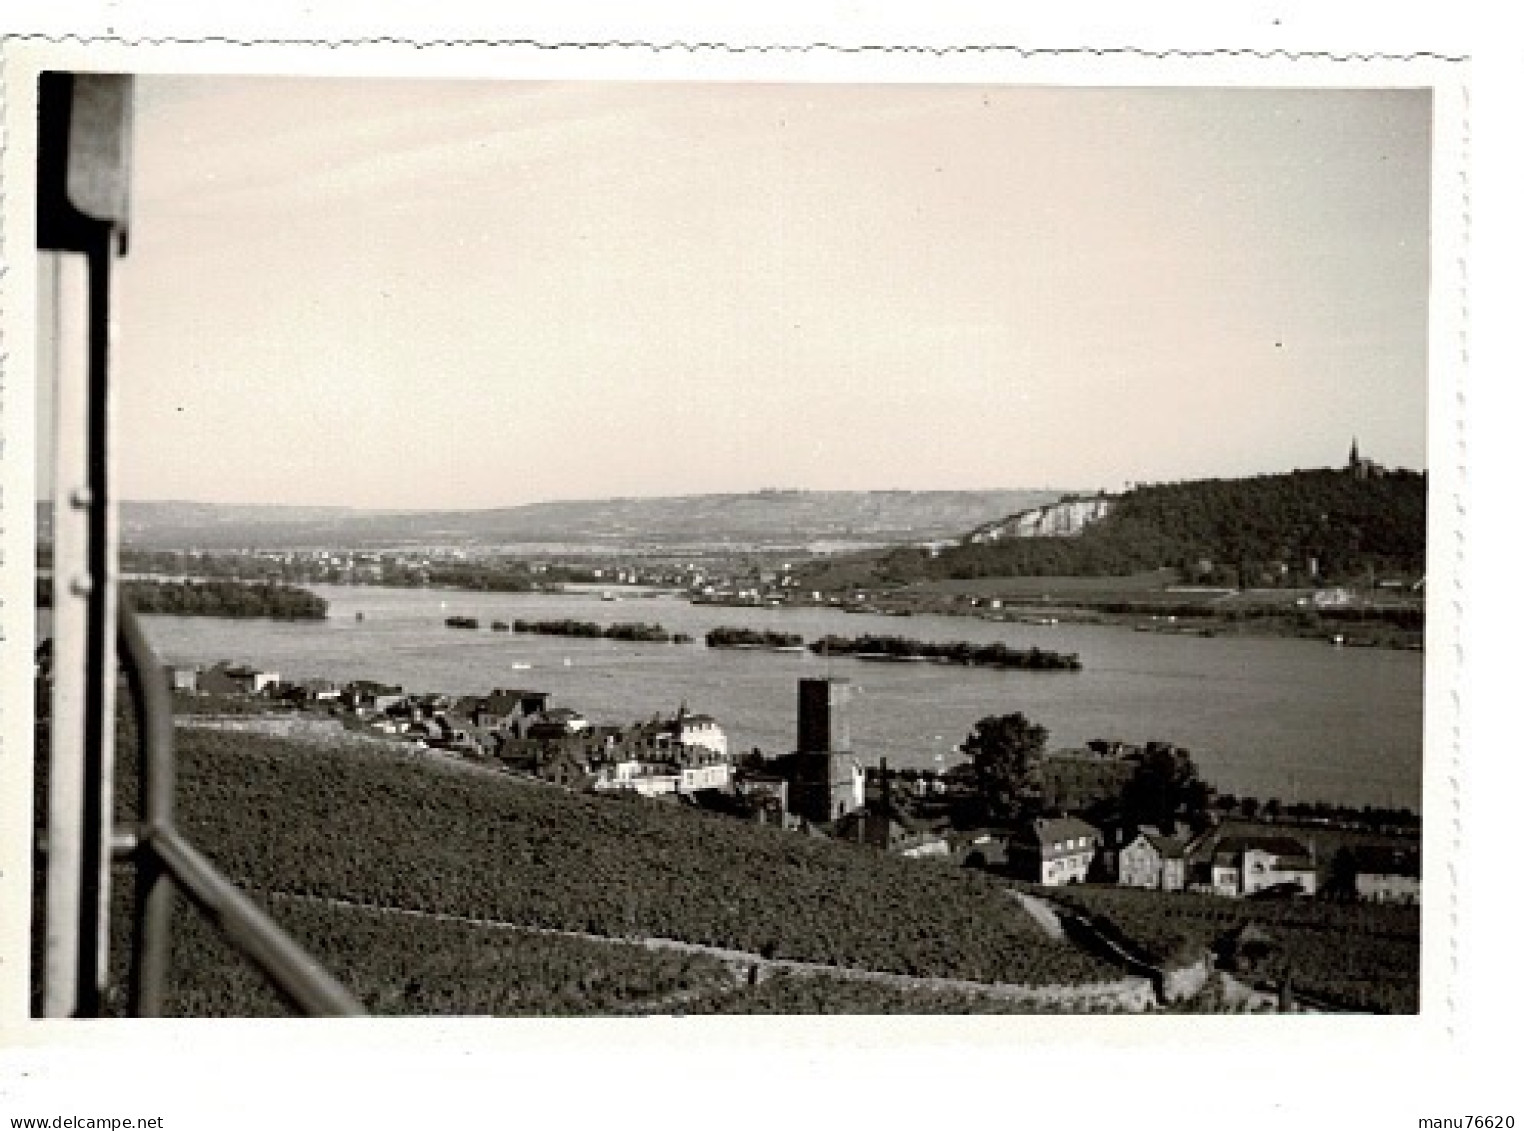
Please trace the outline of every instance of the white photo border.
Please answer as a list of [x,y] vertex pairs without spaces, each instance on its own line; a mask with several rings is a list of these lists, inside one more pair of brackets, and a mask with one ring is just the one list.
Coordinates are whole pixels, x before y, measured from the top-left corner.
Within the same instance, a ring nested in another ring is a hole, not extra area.
[[1422,1009],[1416,1017],[1366,1018],[1169,1017],[664,1019],[650,1019],[632,1031],[628,1022],[371,1021],[355,1024],[45,1022],[26,1019],[26,878],[30,856],[30,679],[5,678],[0,716],[0,957],[0,1046],[116,1050],[126,1042],[182,1047],[190,1023],[198,1047],[231,1055],[310,1056],[338,1047],[387,1057],[399,1038],[456,1054],[468,1049],[574,1057],[627,1042],[674,1051],[804,1050],[808,1054],[921,1051],[935,1059],[959,1048],[1021,1052],[1035,1067],[1101,1050],[1157,1059],[1160,1048],[1202,1051],[1227,1044],[1242,1054],[1351,1059],[1366,1067],[1452,1043],[1462,1005],[1454,988],[1461,932],[1461,780],[1467,773],[1461,685],[1463,514],[1466,493],[1465,392],[1469,186],[1467,56],[1442,50],[1400,54],[1268,50],[1136,49],[740,44],[716,41],[453,40],[441,43],[338,39],[301,42],[15,38],[4,42],[0,87],[0,255],[7,267],[0,279],[0,561],[0,671],[30,670],[34,479],[31,467],[34,281],[31,118],[36,74],[45,69],[196,75],[334,75],[370,77],[821,83],[1000,83],[1077,86],[1429,88],[1434,100],[1429,388],[1430,558],[1424,725],[1425,898],[1423,916]]

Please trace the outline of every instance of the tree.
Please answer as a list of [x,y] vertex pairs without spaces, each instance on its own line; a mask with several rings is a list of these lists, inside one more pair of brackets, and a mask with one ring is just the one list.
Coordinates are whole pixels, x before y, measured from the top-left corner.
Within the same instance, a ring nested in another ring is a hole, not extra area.
[[978,790],[991,817],[1011,821],[1020,815],[1022,798],[1029,772],[1045,751],[1048,733],[1046,728],[1029,720],[1020,712],[1002,716],[988,716],[979,721],[960,749],[971,758]]
[[1204,814],[1209,794],[1201,780],[1188,750],[1163,742],[1149,742],[1146,746],[1136,772],[1123,789],[1121,804],[1124,819],[1132,825],[1154,825],[1167,834],[1173,833],[1178,817],[1193,818]]

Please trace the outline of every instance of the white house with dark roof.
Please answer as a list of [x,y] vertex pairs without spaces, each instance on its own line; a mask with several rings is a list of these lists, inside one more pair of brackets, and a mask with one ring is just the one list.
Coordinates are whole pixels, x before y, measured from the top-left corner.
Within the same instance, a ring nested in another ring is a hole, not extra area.
[[1085,882],[1102,841],[1102,835],[1098,829],[1081,819],[1067,816],[1056,818],[1037,818],[1027,822],[1009,838],[1007,855],[1013,870],[1019,878],[1049,886],[1057,886]]
[[707,748],[722,758],[728,758],[728,738],[716,719],[709,715],[689,713],[685,707],[681,707],[672,722],[665,727],[662,736],[666,741],[683,747],[698,746]]
[[1317,869],[1306,845],[1293,837],[1282,835],[1236,835],[1222,838],[1211,849],[1208,885],[1210,890],[1220,895],[1236,897],[1252,895],[1268,888],[1293,885],[1309,896],[1317,892]]

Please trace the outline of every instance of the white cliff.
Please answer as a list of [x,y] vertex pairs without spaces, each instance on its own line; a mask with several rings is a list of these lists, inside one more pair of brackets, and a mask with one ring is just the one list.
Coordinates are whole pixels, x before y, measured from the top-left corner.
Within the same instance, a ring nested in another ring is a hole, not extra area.
[[1103,517],[1109,509],[1113,500],[1105,495],[1071,499],[1019,512],[1002,520],[979,527],[970,536],[971,542],[984,543],[1011,538],[1053,537],[1073,537],[1091,523]]

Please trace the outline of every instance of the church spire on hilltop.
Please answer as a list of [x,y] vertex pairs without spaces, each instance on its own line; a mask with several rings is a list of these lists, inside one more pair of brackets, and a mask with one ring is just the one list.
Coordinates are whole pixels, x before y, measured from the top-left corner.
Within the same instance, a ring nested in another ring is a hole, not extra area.
[[1357,438],[1352,438],[1349,459],[1347,467],[1348,472],[1360,480],[1379,477],[1384,474],[1384,469],[1373,460],[1362,456],[1359,451]]

